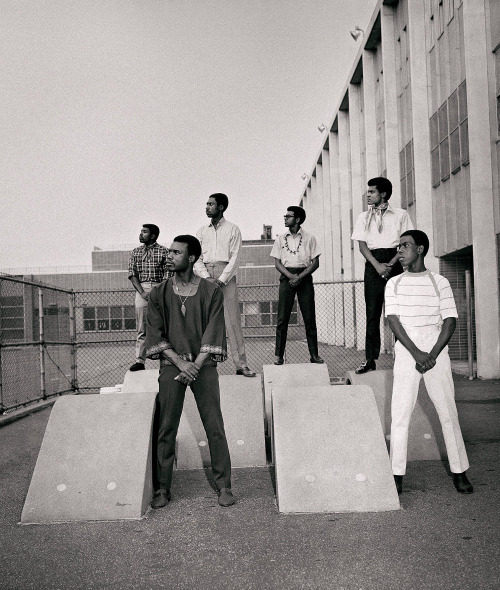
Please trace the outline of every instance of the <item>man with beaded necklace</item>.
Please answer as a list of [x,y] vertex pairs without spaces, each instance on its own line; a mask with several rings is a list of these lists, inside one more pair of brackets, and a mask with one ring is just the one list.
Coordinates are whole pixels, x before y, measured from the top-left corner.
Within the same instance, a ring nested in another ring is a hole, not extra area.
[[284,217],[285,227],[289,230],[278,237],[274,244],[270,255],[275,259],[275,267],[281,274],[280,278],[275,352],[276,358],[274,365],[284,365],[284,355],[286,344],[289,321],[296,295],[304,322],[311,363],[325,363],[318,355],[318,346],[315,309],[314,289],[312,275],[319,267],[319,257],[321,253],[316,240],[314,236],[303,230],[301,226],[306,218],[306,212],[302,207],[294,206],[289,206]]

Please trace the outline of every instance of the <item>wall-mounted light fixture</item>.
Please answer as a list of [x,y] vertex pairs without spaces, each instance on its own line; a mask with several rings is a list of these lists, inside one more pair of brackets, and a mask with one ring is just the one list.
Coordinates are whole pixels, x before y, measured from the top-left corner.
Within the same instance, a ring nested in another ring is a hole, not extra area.
[[362,29],[357,25],[356,25],[354,30],[351,30],[350,33],[354,41],[357,41],[360,36],[360,35],[364,34],[364,30]]
[[326,130],[327,130],[327,126],[326,125],[322,123],[322,124],[318,126],[318,130],[322,133]]

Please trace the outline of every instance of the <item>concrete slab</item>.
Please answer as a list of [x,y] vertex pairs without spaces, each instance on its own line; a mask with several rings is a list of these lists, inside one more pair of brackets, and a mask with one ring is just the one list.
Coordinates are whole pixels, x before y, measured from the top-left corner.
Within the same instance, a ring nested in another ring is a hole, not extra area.
[[274,387],[272,395],[277,499],[279,511],[285,513],[355,512],[398,510],[399,503],[375,400],[371,388],[367,386],[338,386]]
[[[254,378],[232,375],[219,376],[221,404],[227,440],[231,457],[232,466],[236,468],[266,466],[266,460],[263,415],[264,414],[260,374]],[[176,461],[177,469],[197,469],[210,465],[210,457],[207,439],[192,392],[188,387],[177,438]]]
[[151,435],[156,393],[142,393],[125,396],[119,395],[91,395],[61,397],[54,405],[46,429],[21,517],[21,524],[33,524],[75,521],[132,519],[140,519],[147,510],[152,495],[151,452],[152,446]]
[[122,387],[122,393],[132,393],[151,392],[158,393],[159,389],[158,379],[159,377],[159,369],[148,369],[140,371],[127,371],[125,375]]
[[271,396],[273,387],[296,387],[322,385],[330,385],[330,379],[327,364],[312,364],[304,363],[302,364],[287,364],[279,366],[273,365],[263,365],[263,382],[265,413],[265,426],[267,435],[271,437],[272,409]]
[[[439,419],[434,406],[427,393],[423,379],[420,383],[419,392],[415,408],[413,412],[409,430],[408,445],[408,461],[425,460],[438,460],[447,456],[445,444]],[[371,387],[374,393],[382,425],[388,448],[390,440],[391,414],[391,406],[393,379],[393,370],[375,370],[362,375],[356,375],[353,371],[349,371],[346,376],[346,383],[354,385],[367,385]]]

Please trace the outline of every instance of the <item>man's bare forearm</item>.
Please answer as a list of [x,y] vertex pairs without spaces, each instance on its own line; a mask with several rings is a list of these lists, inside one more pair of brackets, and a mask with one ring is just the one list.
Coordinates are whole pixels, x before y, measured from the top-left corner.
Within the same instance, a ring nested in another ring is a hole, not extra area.
[[141,295],[144,293],[144,290],[138,277],[139,276],[133,275],[130,279],[131,282],[135,290]]
[[435,359],[437,358],[442,351],[447,345],[453,334],[456,328],[456,318],[451,317],[445,319],[439,335],[438,339],[429,354]]

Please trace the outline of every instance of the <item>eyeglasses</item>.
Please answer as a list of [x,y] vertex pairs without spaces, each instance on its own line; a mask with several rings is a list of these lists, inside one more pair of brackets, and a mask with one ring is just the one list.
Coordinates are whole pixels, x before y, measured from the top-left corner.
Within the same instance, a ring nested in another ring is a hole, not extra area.
[[283,218],[291,218],[296,217],[292,214],[287,214],[283,216],[285,217]]
[[407,249],[411,246],[416,246],[416,244],[413,244],[408,242],[404,242],[396,246],[396,248],[398,251],[404,249],[406,250]]

